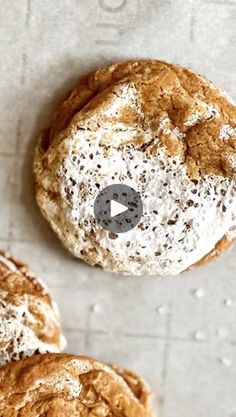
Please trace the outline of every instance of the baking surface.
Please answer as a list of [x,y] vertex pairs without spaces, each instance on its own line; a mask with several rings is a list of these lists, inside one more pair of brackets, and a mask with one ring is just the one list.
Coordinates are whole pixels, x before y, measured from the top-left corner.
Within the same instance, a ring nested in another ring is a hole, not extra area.
[[224,89],[235,99],[236,69],[236,0],[93,0],[17,0],[0,1],[0,177],[0,245],[31,264],[31,269],[46,281],[59,305],[70,352],[88,354],[105,361],[112,361],[140,372],[149,382],[158,399],[160,417],[236,417],[236,400],[235,396],[236,370],[236,246],[214,263],[176,278],[140,277],[125,277],[109,274],[73,259],[63,248],[42,218],[35,204],[32,175],[32,155],[36,137],[42,127],[46,127],[57,104],[81,75],[105,63],[127,58],[157,58],[181,64],[205,75]]

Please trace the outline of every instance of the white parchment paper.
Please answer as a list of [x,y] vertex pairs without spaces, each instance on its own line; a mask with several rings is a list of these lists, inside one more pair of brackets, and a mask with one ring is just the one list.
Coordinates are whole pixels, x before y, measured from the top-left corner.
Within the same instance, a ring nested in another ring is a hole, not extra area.
[[63,248],[40,215],[34,200],[32,173],[32,156],[35,139],[41,128],[47,126],[53,111],[60,100],[82,74],[102,64],[126,58],[158,58],[184,65],[207,76],[236,98],[236,0],[36,0],[0,0],[0,234],[0,245],[30,263],[32,269],[46,281],[59,304],[62,315],[64,330],[69,342],[68,351],[92,355],[101,360],[116,362],[140,372],[146,377],[158,398],[159,417],[236,417],[236,247],[212,264],[177,278],[137,277],[130,278],[112,275],[74,260]]

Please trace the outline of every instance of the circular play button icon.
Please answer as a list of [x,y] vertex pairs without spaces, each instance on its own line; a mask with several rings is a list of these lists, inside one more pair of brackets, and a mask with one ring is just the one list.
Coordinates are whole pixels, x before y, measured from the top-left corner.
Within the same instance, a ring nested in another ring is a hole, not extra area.
[[96,219],[103,228],[114,233],[123,233],[132,230],[140,221],[143,211],[143,204],[139,194],[132,188],[126,185],[120,184],[114,184],[103,189],[98,195],[94,204],[94,214]]

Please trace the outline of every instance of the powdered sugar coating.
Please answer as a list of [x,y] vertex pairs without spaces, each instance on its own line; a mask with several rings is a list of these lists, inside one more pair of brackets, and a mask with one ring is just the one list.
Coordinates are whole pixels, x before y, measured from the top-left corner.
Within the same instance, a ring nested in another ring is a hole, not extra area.
[[59,392],[67,392],[71,397],[75,398],[79,398],[80,395],[82,390],[82,386],[78,379],[73,379],[68,375],[65,377],[61,377],[55,378],[50,381],[50,385],[53,385],[55,390]]
[[227,125],[223,125],[220,130],[220,137],[222,140],[226,140],[230,138],[235,135],[236,135],[236,128],[231,127],[233,126]]
[[[102,104],[98,101],[97,107],[86,108],[76,115],[66,131],[57,137],[43,156],[36,157],[35,169],[38,185],[37,199],[43,213],[67,248],[76,256],[92,264],[97,264],[108,270],[138,275],[143,273],[166,275],[180,273],[207,255],[226,234],[231,239],[231,231],[235,228],[236,204],[236,181],[235,170],[231,162],[235,154],[232,148],[225,150],[225,157],[230,167],[230,175],[225,175],[221,169],[221,143],[216,146],[211,158],[211,138],[218,137],[219,142],[223,140],[222,133],[224,124],[221,109],[223,97],[220,92],[216,98],[213,94],[213,102],[205,101],[199,93],[189,95],[189,90],[184,90],[175,79],[177,74],[173,76],[175,88],[170,94],[171,87],[167,85],[167,92],[171,97],[169,112],[157,109],[158,119],[154,120],[147,111],[147,103],[144,99],[145,89],[129,81],[114,86]],[[144,207],[144,213],[139,225],[131,231],[111,239],[108,232],[104,230],[95,222],[93,211],[94,201],[100,189],[118,182],[132,187],[140,193]],[[188,164],[195,169],[199,165],[203,172],[197,180],[191,175]],[[205,84],[201,87],[203,92],[213,87],[198,76]],[[132,122],[127,117],[127,107],[131,114]],[[172,114],[178,107],[179,115]],[[192,135],[195,127],[196,135]],[[215,162],[211,167],[211,159]]]
[[27,269],[27,266],[15,263],[13,258],[7,255],[0,255],[0,343],[1,347],[0,352],[0,367],[11,361],[16,361],[35,354],[50,352],[59,352],[63,346],[63,340],[60,334],[60,321],[58,309],[54,302],[50,298],[44,286],[33,276],[27,273],[23,273],[21,269]]
[[[22,359],[27,356],[31,356],[37,353],[54,352],[59,352],[60,350],[57,344],[53,344],[45,343],[37,337],[37,335],[33,330],[31,326],[37,325],[35,317],[29,312],[26,301],[26,304],[23,299],[17,302],[17,306],[7,302],[7,295],[1,292],[0,293],[0,340],[1,344],[0,357],[0,366],[2,366],[9,362]],[[48,322],[46,325],[45,331],[49,336],[52,331],[51,326],[51,322],[58,325],[58,320],[54,315],[51,310],[44,305],[39,304],[38,307],[39,312],[43,313],[47,318]]]
[[[53,224],[64,242],[76,256],[81,257],[82,253],[90,250],[96,252],[95,260],[108,270],[110,261],[106,254],[112,253],[114,261],[113,269],[134,274],[141,274],[147,271],[152,274],[157,273],[163,275],[180,273],[209,252],[214,246],[235,223],[236,209],[235,205],[236,177],[232,179],[214,176],[206,176],[197,182],[193,182],[189,177],[186,166],[181,161],[179,157],[168,157],[164,149],[160,149],[155,157],[127,146],[121,150],[114,147],[109,147],[109,159],[105,150],[98,143],[88,138],[92,135],[87,132],[79,132],[79,141],[77,135],[69,139],[59,148],[57,153],[58,163],[55,171],[59,186],[60,206],[55,203],[49,206],[47,198],[40,203],[51,217],[57,219],[60,212],[60,224]],[[140,224],[131,231],[120,235],[114,240],[109,238],[109,233],[101,228],[94,219],[93,208],[94,202],[99,190],[116,183],[123,183],[132,187],[140,193],[144,207],[144,213]],[[92,234],[94,239],[90,242],[86,237]],[[102,137],[106,132],[100,131],[97,136]],[[94,161],[90,155],[96,156]]]

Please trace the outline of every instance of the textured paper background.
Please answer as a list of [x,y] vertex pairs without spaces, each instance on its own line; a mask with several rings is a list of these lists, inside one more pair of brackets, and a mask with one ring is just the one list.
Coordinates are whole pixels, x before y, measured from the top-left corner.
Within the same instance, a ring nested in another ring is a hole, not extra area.
[[[141,372],[147,379],[159,398],[159,417],[236,417],[236,246],[215,263],[177,278],[138,277],[130,278],[112,275],[87,266],[71,258],[62,247],[39,214],[34,201],[31,164],[35,138],[42,127],[46,126],[57,103],[74,84],[79,76],[101,64],[128,57],[159,58],[182,64],[206,75],[226,90],[236,99],[236,0],[230,0],[47,0],[0,0],[0,201],[0,244],[31,264],[33,270],[46,280],[60,306],[70,352],[89,354],[106,361],[113,361]],[[198,299],[194,294],[196,288],[202,289],[203,297]],[[232,300],[232,305],[226,306],[225,300]]]

